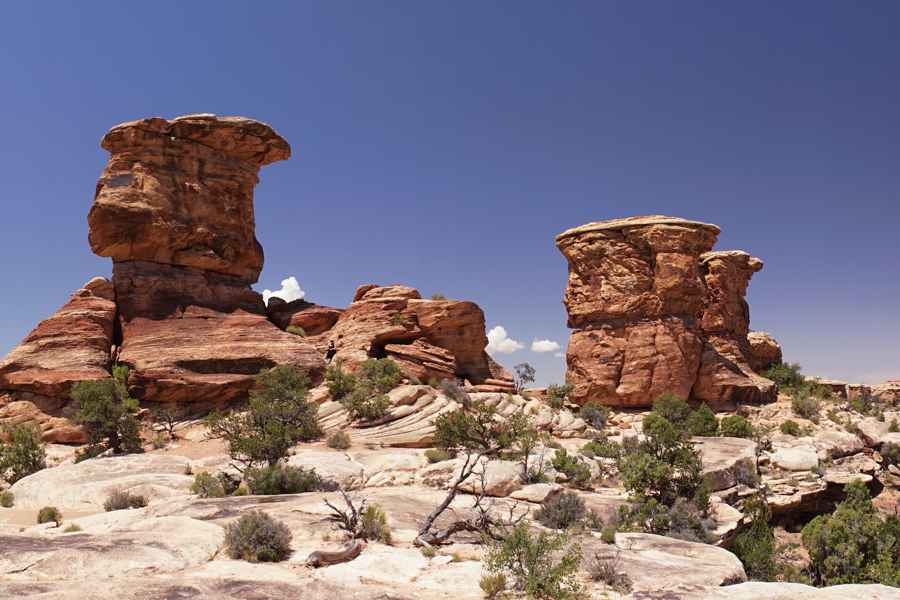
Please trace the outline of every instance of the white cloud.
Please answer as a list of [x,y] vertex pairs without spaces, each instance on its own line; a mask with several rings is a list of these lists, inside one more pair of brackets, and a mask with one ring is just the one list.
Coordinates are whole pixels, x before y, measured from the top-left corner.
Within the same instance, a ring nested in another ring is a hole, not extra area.
[[531,345],[531,351],[538,353],[543,353],[556,352],[560,350],[560,344],[554,341],[546,339],[542,340],[534,340]]
[[269,289],[263,290],[263,299],[267,305],[271,297],[278,297],[288,302],[303,299],[307,293],[300,287],[298,280],[295,277],[291,276],[281,282],[282,288],[273,292]]
[[524,348],[524,344],[508,337],[507,331],[501,326],[496,326],[489,331],[487,335],[489,342],[485,350],[490,354],[510,354]]

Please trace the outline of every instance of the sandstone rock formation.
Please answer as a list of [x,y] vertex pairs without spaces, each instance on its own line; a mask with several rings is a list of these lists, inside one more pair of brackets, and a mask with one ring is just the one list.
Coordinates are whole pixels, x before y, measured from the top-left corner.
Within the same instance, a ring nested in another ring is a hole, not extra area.
[[[472,384],[486,384],[509,391],[513,389],[511,378],[493,363],[485,350],[487,343],[484,314],[477,304],[466,301],[444,300],[423,300],[416,289],[402,285],[382,286],[371,284],[358,287],[353,303],[337,315],[334,325],[310,339],[321,350],[333,341],[338,352],[334,359],[352,370],[369,358],[388,357],[397,362],[406,376],[422,381],[462,379]],[[285,314],[285,308],[276,304],[274,312]]]
[[761,402],[774,399],[775,385],[756,374],[749,364],[749,310],[744,298],[751,275],[762,267],[762,262],[743,252],[711,252],[720,228],[710,224],[657,215],[598,222],[568,230],[556,237],[556,244],[568,260],[569,278],[565,298],[569,327],[574,329],[567,352],[567,380],[574,385],[573,399],[582,404],[592,399],[611,406],[646,407],[664,392],[704,401],[721,410],[738,402]]
[[565,298],[569,326],[575,329],[567,349],[568,381],[574,385],[573,399],[579,403],[594,400],[613,406],[648,406],[657,396],[668,392],[688,397],[699,367],[703,340],[695,319],[702,307],[705,291],[699,268],[700,255],[712,249],[719,231],[716,226],[672,217],[650,216],[593,223],[569,230],[556,237],[556,244],[569,263],[569,278]]
[[750,348],[750,356],[749,354],[750,365],[757,373],[761,373],[776,364],[783,362],[783,353],[780,345],[769,333],[754,331],[747,334],[747,337]]
[[73,384],[79,381],[109,378],[110,351],[114,341],[116,311],[115,296],[112,284],[104,278],[94,278],[73,294],[69,301],[52,316],[38,325],[0,364],[0,422],[33,422],[40,427],[46,440],[62,442],[78,442],[84,439],[83,433],[66,419],[66,399]]
[[706,288],[704,303],[699,322],[706,339],[699,372],[691,394],[693,398],[720,408],[733,407],[740,403],[760,403],[774,401],[777,393],[775,384],[757,374],[750,365],[750,348],[748,340],[750,314],[745,298],[750,278],[764,267],[762,261],[742,251],[708,252],[701,256],[700,265]]

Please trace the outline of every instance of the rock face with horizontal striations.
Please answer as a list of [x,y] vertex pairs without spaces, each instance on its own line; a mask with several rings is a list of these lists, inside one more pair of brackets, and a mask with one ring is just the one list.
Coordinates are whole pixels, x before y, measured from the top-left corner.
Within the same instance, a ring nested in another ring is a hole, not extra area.
[[73,294],[69,301],[52,316],[38,325],[11,353],[0,362],[0,423],[33,422],[39,426],[45,439],[52,442],[79,442],[84,440],[83,432],[66,419],[70,412],[66,407],[72,386],[79,381],[109,378],[110,350],[114,342],[116,311],[115,295],[112,284],[104,278],[94,278]]
[[557,236],[556,244],[568,261],[569,275],[565,298],[569,326],[574,329],[567,352],[568,382],[574,385],[572,399],[581,404],[593,400],[612,406],[648,407],[660,394],[672,392],[686,398],[692,389],[700,363],[703,341],[697,318],[702,308],[706,290],[700,271],[700,256],[712,249],[720,229],[714,225],[665,216],[648,216],[598,222],[571,229]]
[[248,283],[256,282],[263,265],[263,251],[255,236],[253,193],[261,166],[290,157],[290,146],[270,126],[250,119],[200,114],[172,119],[148,118],[121,124],[113,128],[104,136],[101,146],[112,154],[98,182],[94,203],[89,215],[90,243],[94,253],[120,261],[139,260],[190,267],[236,276]]
[[352,304],[339,314],[333,327],[310,339],[321,349],[334,341],[337,352],[334,359],[352,371],[367,359],[387,357],[397,362],[405,375],[422,381],[462,379],[476,385],[489,383],[495,387],[512,390],[513,386],[508,374],[491,361],[485,350],[487,343],[484,314],[477,304],[466,301],[444,300],[423,300],[416,289],[402,285],[380,286],[370,284],[358,287]]
[[732,408],[741,403],[762,403],[776,400],[777,388],[773,382],[757,374],[750,364],[752,353],[748,338],[750,317],[748,304],[745,299],[751,277],[764,267],[761,260],[741,251],[708,252],[701,256],[700,265],[706,288],[704,303],[699,322],[706,339],[697,380],[692,391],[692,397],[719,409]]
[[774,399],[775,385],[755,373],[750,364],[749,309],[744,297],[751,275],[763,267],[761,261],[741,251],[711,252],[720,230],[715,225],[658,215],[590,223],[557,235],[556,244],[568,261],[569,277],[564,300],[572,333],[567,352],[567,381],[575,386],[572,398],[578,402],[597,401],[610,406],[647,407],[663,393],[707,402],[718,409],[740,402],[761,402]]

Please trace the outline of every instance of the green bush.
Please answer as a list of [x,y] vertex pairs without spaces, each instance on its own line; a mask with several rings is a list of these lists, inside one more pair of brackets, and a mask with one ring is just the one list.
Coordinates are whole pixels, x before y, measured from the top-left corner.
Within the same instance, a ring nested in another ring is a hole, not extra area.
[[535,514],[535,519],[546,527],[553,529],[566,529],[582,523],[585,519],[587,512],[584,501],[578,494],[568,491],[552,497],[544,502],[540,509]]
[[900,432],[900,423],[899,425],[897,419],[892,419],[892,420],[889,426],[889,430],[887,430],[891,433],[895,433]]
[[360,366],[360,374],[363,381],[371,385],[375,393],[383,394],[390,391],[399,385],[402,378],[402,373],[398,365],[390,359],[368,359]]
[[5,508],[12,508],[14,505],[14,494],[7,490],[0,492],[0,507]]
[[228,554],[233,559],[251,562],[280,562],[286,560],[291,554],[290,544],[292,536],[286,525],[259,511],[253,511],[241,517],[238,521],[227,526],[225,540],[228,547]]
[[389,400],[385,394],[400,384],[402,374],[396,363],[389,359],[368,359],[360,367],[360,372],[358,377],[344,374],[339,365],[335,367],[328,385],[333,397],[340,402],[348,412],[351,418],[367,421],[377,420],[385,415],[390,406]]
[[378,541],[386,544],[390,544],[392,538],[390,529],[387,523],[386,515],[382,508],[376,504],[369,504],[361,512],[359,518],[359,526],[357,534],[361,539]]
[[446,301],[447,299],[445,295],[440,293],[435,293],[431,295],[431,300],[436,301]]
[[64,528],[63,533],[74,533],[81,532],[82,530],[81,526],[78,525],[73,523],[68,525]]
[[769,524],[771,513],[765,501],[757,496],[748,500],[743,507],[745,518],[750,522],[749,526],[735,536],[730,549],[741,561],[749,578],[758,581],[775,581],[777,566],[775,559],[775,539],[773,531]]
[[810,557],[810,572],[816,585],[862,584],[875,583],[896,587],[900,585],[900,520],[895,515],[883,520],[873,505],[867,487],[859,481],[853,481],[845,487],[846,498],[831,515],[819,515],[802,529],[802,542]]
[[255,389],[251,390],[247,412],[213,413],[206,418],[210,438],[224,439],[227,443],[232,460],[247,467],[254,467],[261,464],[273,466],[286,457],[290,448],[301,441],[310,441],[322,435],[317,420],[318,407],[307,400],[309,380],[304,372],[291,365],[279,365],[257,376]]
[[286,328],[287,332],[300,337],[305,337],[306,333],[304,329],[299,326],[291,325]]
[[806,382],[805,378],[801,373],[801,366],[796,363],[782,363],[771,366],[764,374],[764,377],[776,383],[781,391],[788,393],[792,390],[798,389],[804,386]]
[[692,436],[713,437],[718,434],[719,424],[714,412],[704,403],[696,410],[689,415],[686,422],[686,426]]
[[555,451],[551,464],[555,470],[565,475],[569,483],[579,488],[584,488],[588,486],[592,475],[590,467],[576,456],[569,455],[565,449],[560,449]]
[[147,506],[147,500],[145,496],[121,490],[116,490],[109,495],[104,502],[104,511],[109,512],[120,510],[143,508]]
[[625,527],[657,534],[706,541],[700,519],[708,509],[708,492],[704,484],[700,456],[689,440],[689,431],[679,428],[654,410],[643,419],[644,439],[623,453],[618,465],[623,485],[631,497],[629,505],[620,509],[620,520]]
[[610,408],[595,401],[590,401],[581,407],[580,412],[580,416],[587,424],[596,429],[603,429],[607,423],[610,413]]
[[738,415],[730,415],[722,419],[719,425],[719,434],[723,437],[730,437],[752,439],[755,433],[752,425],[745,417]]
[[513,581],[516,589],[524,592],[530,599],[574,600],[581,597],[583,591],[576,578],[581,560],[581,549],[576,545],[570,543],[566,533],[533,532],[526,522],[521,522],[506,533],[502,540],[491,545],[485,555],[485,565],[488,572],[494,575],[503,574]]
[[799,424],[792,420],[788,420],[781,423],[780,427],[780,431],[784,434],[796,437],[800,435],[801,431]]
[[352,443],[350,435],[341,431],[336,431],[330,435],[327,440],[327,446],[333,449],[340,450],[345,450],[351,447]]
[[347,411],[351,419],[355,420],[370,421],[376,420],[385,416],[390,406],[389,398],[384,394],[373,393],[370,387],[364,385],[360,385],[352,392],[341,400],[341,403]]
[[574,387],[573,385],[569,384],[558,385],[556,384],[550,384],[547,389],[547,397],[550,407],[557,410],[564,408]]
[[46,467],[46,459],[45,446],[42,441],[40,432],[37,427],[29,424],[21,424],[3,428],[3,434],[7,441],[0,441],[0,478],[11,484]]
[[201,498],[220,498],[226,496],[225,486],[220,478],[206,472],[202,472],[195,475],[194,480],[190,488],[191,492],[197,495]]
[[455,456],[451,452],[438,448],[433,448],[425,451],[425,456],[429,463],[432,464],[449,460]]
[[337,361],[327,368],[325,378],[329,392],[333,400],[339,401],[355,390],[357,385],[357,377],[351,373],[345,372],[341,361]]
[[591,458],[598,458],[619,459],[622,454],[622,446],[605,438],[592,440],[583,446],[580,451],[584,455]]
[[820,403],[819,399],[805,391],[798,391],[792,398],[792,409],[795,414],[814,422],[818,421],[820,409]]
[[275,495],[304,493],[323,490],[323,481],[313,468],[308,469],[286,465],[277,465],[248,469],[245,474],[245,479],[251,495]]
[[37,523],[41,524],[53,522],[58,527],[63,523],[63,517],[61,513],[56,507],[51,506],[47,506],[40,509],[37,516]]
[[138,401],[130,397],[127,387],[128,367],[116,364],[112,370],[113,377],[109,379],[79,382],[74,385],[71,393],[76,411],[73,418],[84,427],[88,434],[89,446],[85,456],[96,456],[108,449],[117,454],[141,452],[140,425],[137,417],[139,406]]
[[652,412],[668,421],[679,430],[688,430],[688,422],[693,412],[686,401],[672,394],[662,394],[654,403]]
[[601,533],[601,541],[607,544],[615,544],[615,538],[617,531],[616,525],[610,524],[603,527]]

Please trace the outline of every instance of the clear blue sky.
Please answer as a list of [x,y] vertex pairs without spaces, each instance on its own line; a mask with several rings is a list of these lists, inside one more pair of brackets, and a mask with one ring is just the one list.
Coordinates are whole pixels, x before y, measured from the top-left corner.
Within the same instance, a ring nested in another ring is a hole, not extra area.
[[[295,275],[312,301],[343,307],[361,282],[403,282],[430,293],[475,300],[485,309],[489,326],[501,325],[527,346],[533,339],[567,340],[562,299],[567,266],[553,244],[554,234],[584,222],[634,214],[663,213],[715,222],[723,228],[719,249],[742,248],[766,260],[751,286],[752,326],[772,332],[807,372],[862,381],[900,375],[900,2],[675,2],[322,1],[318,2],[9,2],[0,7],[0,101],[5,126],[0,141],[1,255],[0,353],[5,352],[92,275],[109,275],[110,262],[90,254],[85,219],[106,154],[97,144],[107,128],[124,120],[198,112],[247,115],[270,123],[294,145],[294,159],[265,168],[256,195],[258,233],[268,259],[258,288],[277,288],[284,276]],[[507,366],[526,359],[538,368],[541,383],[563,378],[562,359],[526,349],[500,358]]]

